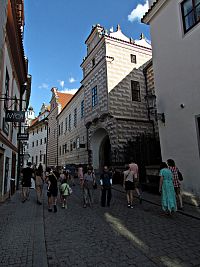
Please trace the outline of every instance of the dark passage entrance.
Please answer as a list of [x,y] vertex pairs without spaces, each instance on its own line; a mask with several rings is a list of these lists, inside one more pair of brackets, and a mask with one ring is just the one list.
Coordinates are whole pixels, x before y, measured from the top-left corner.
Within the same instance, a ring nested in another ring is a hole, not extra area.
[[108,134],[107,136],[105,136],[100,146],[99,153],[99,160],[100,160],[99,165],[101,172],[103,169],[103,168],[105,165],[110,166],[111,162],[111,147],[110,142]]

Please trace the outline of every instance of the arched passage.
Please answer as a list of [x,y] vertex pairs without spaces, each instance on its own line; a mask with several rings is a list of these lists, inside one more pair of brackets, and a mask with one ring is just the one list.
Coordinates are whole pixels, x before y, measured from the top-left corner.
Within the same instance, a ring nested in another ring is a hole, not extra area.
[[91,138],[91,142],[92,158],[93,167],[96,169],[102,170],[104,165],[110,165],[110,160],[111,148],[109,136],[106,130],[102,128],[101,128],[96,131],[93,134]]

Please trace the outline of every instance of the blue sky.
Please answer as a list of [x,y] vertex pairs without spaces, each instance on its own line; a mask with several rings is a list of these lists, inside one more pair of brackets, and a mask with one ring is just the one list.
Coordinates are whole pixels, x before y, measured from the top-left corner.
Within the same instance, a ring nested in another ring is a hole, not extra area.
[[140,18],[147,8],[147,0],[100,0],[100,1],[86,0],[25,0],[25,24],[24,41],[25,53],[29,60],[29,72],[32,76],[32,89],[30,103],[33,107],[37,116],[43,102],[48,104],[51,97],[50,88],[57,87],[59,91],[68,91],[72,93],[76,89],[80,87],[80,82],[82,79],[82,71],[80,67],[82,60],[86,55],[86,48],[85,41],[89,34],[94,24],[99,24],[109,30],[112,26],[116,30],[117,24],[120,24],[122,31],[125,35],[134,39],[139,39],[141,31],[150,40],[149,27],[139,22]]

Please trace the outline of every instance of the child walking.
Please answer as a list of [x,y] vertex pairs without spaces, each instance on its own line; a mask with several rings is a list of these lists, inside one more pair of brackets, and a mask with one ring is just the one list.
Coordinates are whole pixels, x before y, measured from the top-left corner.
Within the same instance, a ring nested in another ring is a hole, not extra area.
[[62,208],[65,209],[63,208],[67,209],[67,198],[71,193],[71,189],[68,183],[67,184],[67,179],[64,179],[62,182],[61,186],[60,187],[60,191],[62,194]]

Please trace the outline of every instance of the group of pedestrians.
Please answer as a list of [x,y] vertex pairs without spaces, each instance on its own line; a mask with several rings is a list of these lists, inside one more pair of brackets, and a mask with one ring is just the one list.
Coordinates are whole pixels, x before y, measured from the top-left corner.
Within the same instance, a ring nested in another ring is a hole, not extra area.
[[[57,203],[58,193],[60,196],[61,208],[67,209],[67,203],[68,197],[72,194],[72,190],[71,186],[75,186],[73,174],[72,176],[69,170],[61,170],[61,173],[55,169],[48,169],[44,172],[41,164],[36,168],[31,168],[31,163],[29,161],[27,167],[23,169],[21,173],[22,179],[22,202],[24,203],[29,197],[29,189],[31,186],[31,178],[33,178],[35,182],[36,196],[37,204],[42,205],[42,197],[43,185],[47,184],[48,210],[50,212],[57,212]],[[93,206],[94,202],[94,190],[97,189],[97,184],[99,184],[101,191],[101,207],[110,206],[112,195],[112,173],[108,168],[108,166],[104,166],[103,172],[101,173],[99,182],[97,182],[95,172],[91,164],[85,170],[82,165],[78,165],[77,174],[79,180],[82,193],[83,205],[84,208]],[[177,210],[177,203],[176,199],[178,199],[179,209],[183,209],[183,204],[180,187],[181,185],[179,176],[180,172],[176,166],[174,160],[168,158],[167,163],[163,162],[162,161],[160,173],[159,191],[161,194],[162,209],[165,215],[170,215]],[[134,202],[134,190],[138,197],[140,204],[142,204],[142,197],[139,188],[139,172],[138,165],[133,161],[125,167],[127,168],[123,173],[123,186],[126,192],[127,207],[132,209]]]

